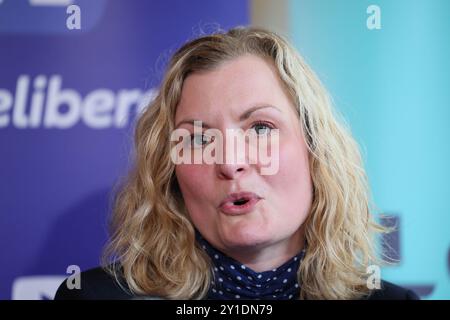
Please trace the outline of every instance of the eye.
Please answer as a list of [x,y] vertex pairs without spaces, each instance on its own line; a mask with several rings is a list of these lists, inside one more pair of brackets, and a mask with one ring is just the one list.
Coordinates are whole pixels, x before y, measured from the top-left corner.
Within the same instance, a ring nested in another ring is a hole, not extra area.
[[203,134],[196,134],[198,135],[191,134],[190,137],[190,147],[195,148],[200,148],[206,145],[214,140],[214,137]]
[[260,135],[265,134],[269,134],[272,129],[274,129],[274,126],[270,123],[263,121],[259,121],[255,123],[254,123],[252,127],[253,128],[254,128],[257,134]]

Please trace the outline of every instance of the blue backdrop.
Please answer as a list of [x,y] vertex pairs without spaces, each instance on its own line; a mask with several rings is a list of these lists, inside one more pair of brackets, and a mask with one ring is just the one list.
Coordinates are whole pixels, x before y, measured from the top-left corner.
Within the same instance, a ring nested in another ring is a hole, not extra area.
[[[209,32],[218,25],[224,29],[249,22],[249,3],[245,0],[166,0],[162,1],[150,0],[0,0],[0,244],[2,250],[0,276],[0,299],[20,298],[39,299],[52,298],[57,285],[61,282],[69,265],[78,265],[82,270],[96,266],[107,235],[106,221],[111,209],[111,188],[128,170],[133,120],[157,88],[166,60],[179,45],[203,31]],[[448,39],[450,28],[450,0],[375,0],[287,0],[289,4],[289,35],[330,91],[338,108],[343,112],[363,150],[375,202],[381,211],[394,216],[399,230],[389,238],[400,264],[381,270],[383,278],[415,289],[423,298],[450,299],[450,212],[447,200],[449,196],[450,128],[447,123],[450,118],[450,43]],[[371,4],[380,7],[381,29],[367,29],[367,9]],[[80,7],[81,29],[68,30],[66,21],[72,15],[65,10],[71,3]]]
[[[198,0],[194,1],[168,0],[162,1],[128,0],[30,1],[0,1],[0,242],[1,246],[0,299],[21,298],[52,298],[57,284],[66,273],[68,265],[78,265],[82,270],[98,265],[100,253],[107,236],[106,220],[110,210],[111,189],[119,178],[127,172],[129,150],[132,140],[132,122],[140,108],[158,84],[165,63],[172,52],[186,40],[213,29],[218,25],[225,29],[241,24],[248,24],[248,2],[239,0],[223,1]],[[71,15],[65,11],[70,2],[80,7],[81,29],[68,29],[65,22]]]
[[[448,141],[450,134],[450,87],[450,0],[290,0],[290,32],[297,47],[316,71],[331,93],[338,109],[344,114],[364,152],[366,167],[375,202],[380,212],[393,216],[399,229],[391,238],[399,264],[382,269],[382,278],[413,288],[424,298],[435,299],[450,299],[450,208],[448,200],[450,193],[450,145]],[[371,29],[367,27],[375,12],[367,8],[376,4],[379,10],[380,29]]]

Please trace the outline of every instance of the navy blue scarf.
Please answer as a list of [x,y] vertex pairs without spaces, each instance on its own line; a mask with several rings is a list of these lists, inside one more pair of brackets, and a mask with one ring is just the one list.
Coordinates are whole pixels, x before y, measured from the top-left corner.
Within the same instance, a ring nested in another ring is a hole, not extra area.
[[282,265],[272,270],[261,272],[257,272],[221,252],[215,248],[197,232],[197,241],[210,257],[212,261],[214,278],[211,283],[207,298],[219,300],[226,299],[252,299],[275,300],[282,300],[299,299],[300,289],[297,279],[297,271],[305,253],[304,249]]

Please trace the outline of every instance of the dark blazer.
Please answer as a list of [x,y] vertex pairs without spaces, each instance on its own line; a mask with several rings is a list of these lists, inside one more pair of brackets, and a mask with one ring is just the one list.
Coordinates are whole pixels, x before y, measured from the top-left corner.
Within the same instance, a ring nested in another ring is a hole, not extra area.
[[[88,270],[81,273],[81,289],[68,289],[65,281],[60,285],[55,296],[55,300],[103,300],[107,299],[120,300],[158,300],[158,297],[146,296],[136,296],[131,294],[123,278],[119,278],[120,285],[113,276],[112,276],[103,269],[100,267]],[[398,286],[386,281],[381,281],[381,289],[373,291],[366,299],[371,300],[417,300],[420,298],[412,291]]]

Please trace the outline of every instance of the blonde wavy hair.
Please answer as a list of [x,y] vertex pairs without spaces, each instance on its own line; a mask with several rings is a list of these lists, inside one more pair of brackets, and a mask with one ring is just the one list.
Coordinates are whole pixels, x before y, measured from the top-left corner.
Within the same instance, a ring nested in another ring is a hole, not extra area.
[[301,288],[300,299],[358,299],[368,294],[366,267],[380,261],[374,251],[374,234],[386,230],[372,220],[372,209],[367,180],[358,146],[346,125],[339,118],[332,106],[331,100],[318,78],[292,46],[283,38],[272,32],[258,28],[238,27],[228,31],[202,36],[187,43],[174,54],[169,63],[158,94],[139,118],[135,130],[135,153],[134,166],[117,195],[111,223],[111,239],[104,251],[103,263],[116,277],[120,274],[133,294],[156,296],[171,299],[201,299],[206,296],[212,276],[210,259],[196,242],[195,230],[184,205],[169,152],[173,146],[170,136],[174,128],[174,119],[184,80],[192,73],[214,69],[222,63],[243,55],[252,54],[272,61],[296,108],[309,152],[309,162],[313,185],[313,201],[305,226],[307,250],[297,274]]

